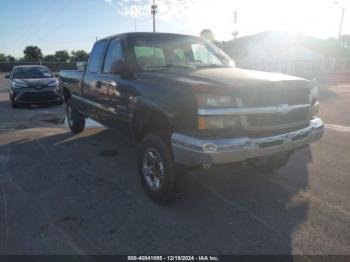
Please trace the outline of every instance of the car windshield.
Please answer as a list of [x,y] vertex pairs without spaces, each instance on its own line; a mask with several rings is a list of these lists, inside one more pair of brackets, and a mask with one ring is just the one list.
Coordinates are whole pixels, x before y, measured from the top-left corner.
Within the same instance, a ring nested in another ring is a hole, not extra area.
[[135,57],[137,68],[140,70],[162,70],[172,68],[183,68],[190,69],[224,67],[234,67],[234,62],[222,51],[212,43],[201,38],[188,36],[150,35],[150,36],[131,37],[131,46]]
[[18,79],[36,79],[47,78],[51,78],[54,76],[53,75],[47,68],[43,67],[18,67],[20,68],[16,68],[14,72],[13,78]]

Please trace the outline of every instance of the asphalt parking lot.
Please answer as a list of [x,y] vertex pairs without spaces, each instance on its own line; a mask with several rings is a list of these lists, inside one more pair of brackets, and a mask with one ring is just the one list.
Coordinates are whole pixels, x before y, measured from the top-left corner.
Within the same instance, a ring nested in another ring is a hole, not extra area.
[[277,172],[269,174],[260,174],[247,167],[240,170],[220,168],[192,173],[183,189],[184,195],[170,206],[158,206],[149,200],[141,187],[136,168],[137,147],[126,138],[114,132],[92,124],[80,135],[73,136],[65,125],[64,106],[50,106],[14,109],[10,107],[5,79],[0,74],[0,254],[207,254],[350,254],[350,85],[327,85],[321,87],[321,116],[327,124],[324,137],[321,141],[295,153],[288,165]]

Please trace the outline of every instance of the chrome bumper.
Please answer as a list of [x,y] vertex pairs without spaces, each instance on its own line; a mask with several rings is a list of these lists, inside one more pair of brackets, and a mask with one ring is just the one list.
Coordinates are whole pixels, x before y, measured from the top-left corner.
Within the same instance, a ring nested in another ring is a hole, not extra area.
[[259,138],[242,137],[225,139],[201,139],[177,133],[172,134],[172,146],[175,162],[189,166],[200,165],[209,165],[243,161],[252,158],[293,150],[307,145],[318,140],[322,137],[324,130],[324,126],[322,120],[318,118],[314,118],[308,127],[295,131],[274,136]]

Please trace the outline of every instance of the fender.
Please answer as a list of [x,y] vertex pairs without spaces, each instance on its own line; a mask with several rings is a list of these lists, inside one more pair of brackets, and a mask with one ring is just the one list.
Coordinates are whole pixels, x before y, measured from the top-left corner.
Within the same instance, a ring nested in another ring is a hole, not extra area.
[[[173,121],[175,114],[173,108],[159,101],[152,98],[152,99],[145,97],[137,96],[139,97],[134,97],[130,98],[130,107],[131,111],[129,119],[129,128],[131,133],[133,137],[137,139],[139,138],[139,134],[143,132],[150,120],[151,115],[154,113],[159,114],[160,120],[163,119],[162,124],[173,126],[174,122]],[[164,123],[165,118],[167,123]]]

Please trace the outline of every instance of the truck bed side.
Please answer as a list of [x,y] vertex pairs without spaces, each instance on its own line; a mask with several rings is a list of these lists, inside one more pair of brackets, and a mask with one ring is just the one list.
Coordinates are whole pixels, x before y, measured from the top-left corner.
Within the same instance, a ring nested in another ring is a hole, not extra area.
[[64,70],[60,71],[59,76],[62,82],[62,87],[66,89],[70,92],[71,95],[74,95],[80,97],[82,96],[82,83],[84,75],[84,71],[74,70]]
[[72,98],[72,102],[73,102],[77,110],[81,112],[82,114],[86,115],[86,108],[81,98],[83,98],[83,81],[85,72],[80,70],[64,70],[60,71],[59,75],[61,82],[61,86],[64,96],[65,99]]

